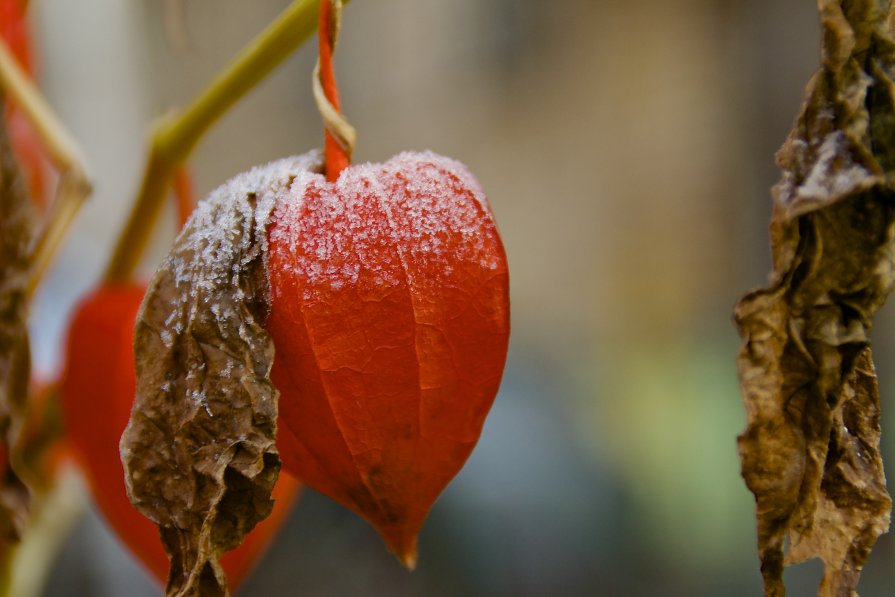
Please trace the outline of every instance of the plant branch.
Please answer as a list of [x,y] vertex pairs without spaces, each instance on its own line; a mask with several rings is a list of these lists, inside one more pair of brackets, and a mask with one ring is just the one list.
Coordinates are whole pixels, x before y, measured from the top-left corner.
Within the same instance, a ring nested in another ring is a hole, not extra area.
[[315,32],[319,0],[296,0],[276,20],[241,52],[230,66],[225,69],[183,113],[167,115],[156,124],[150,143],[150,150],[139,193],[127,223],[119,238],[105,275],[105,282],[118,282],[130,279],[147,245],[162,205],[173,180],[175,169],[186,160],[198,142],[211,125]]
[[51,215],[32,248],[32,272],[26,288],[27,296],[31,297],[54,257],[65,235],[80,207],[91,192],[91,187],[86,171],[85,160],[74,138],[58,118],[43,96],[15,59],[4,42],[0,39],[0,86],[22,112],[41,142],[50,159],[60,172],[60,176]]

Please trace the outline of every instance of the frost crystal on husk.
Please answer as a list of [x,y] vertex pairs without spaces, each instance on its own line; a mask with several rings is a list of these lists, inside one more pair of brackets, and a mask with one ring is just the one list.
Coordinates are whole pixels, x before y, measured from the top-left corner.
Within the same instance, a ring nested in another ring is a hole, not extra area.
[[[414,285],[439,284],[436,273],[449,269],[452,262],[476,262],[493,271],[500,266],[499,259],[488,250],[490,239],[481,235],[481,219],[493,222],[487,202],[477,182],[461,163],[430,152],[405,152],[394,157],[384,164],[358,164],[343,172],[334,186],[336,193],[324,192],[328,185],[322,175],[307,172],[297,177],[291,187],[288,200],[279,202],[273,216],[281,225],[272,232],[272,240],[289,247],[296,259],[291,268],[309,289],[323,282],[336,290],[356,284],[361,271],[371,269],[378,273],[377,283],[383,288],[395,286],[399,281],[383,271],[381,253],[393,247],[401,253],[401,260],[421,262],[431,277],[410,280]],[[454,187],[470,195],[470,201],[447,201],[442,195]],[[359,215],[371,201],[376,196],[378,218],[364,218]],[[401,192],[383,186],[383,181],[394,180],[402,182],[406,188]],[[301,251],[295,250],[298,238],[310,244]],[[315,234],[320,229],[327,230],[327,235]],[[458,244],[455,235],[461,236],[464,242]],[[403,198],[405,194],[414,197],[413,201]]]

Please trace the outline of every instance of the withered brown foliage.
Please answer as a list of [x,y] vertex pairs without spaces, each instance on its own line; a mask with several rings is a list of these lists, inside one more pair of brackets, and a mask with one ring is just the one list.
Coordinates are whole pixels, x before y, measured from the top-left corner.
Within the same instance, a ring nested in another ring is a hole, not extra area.
[[[12,152],[4,119],[0,116],[0,454],[0,546],[19,539],[26,523],[30,494],[17,469],[19,439],[24,420],[30,370],[30,350],[26,324],[27,310],[26,288],[30,269],[29,249],[33,233],[34,220],[23,177]],[[4,100],[0,96],[0,108]]]
[[773,188],[774,205],[770,229],[773,261],[769,287],[747,294],[736,307],[735,318],[744,342],[737,361],[749,424],[738,440],[744,480],[755,496],[759,551],[766,596],[784,596],[783,566],[816,557],[825,562],[820,596],[854,596],[861,569],[878,536],[889,528],[891,500],[887,492],[879,448],[879,397],[869,342],[873,315],[886,299],[895,278],[895,45],[888,24],[889,3],[878,0],[818,0],[823,34],[821,69],[810,79],[798,121],[777,157],[784,178]]
[[274,355],[273,342],[263,326],[267,315],[266,228],[276,194],[289,184],[297,172],[320,166],[317,153],[273,163],[236,177],[218,189],[198,207],[148,288],[135,328],[137,394],[130,421],[120,444],[131,502],[159,526],[165,549],[172,558],[167,595],[203,597],[228,594],[226,578],[218,562],[220,554],[237,546],[247,532],[271,513],[271,493],[281,466],[275,444],[279,396],[269,377]]

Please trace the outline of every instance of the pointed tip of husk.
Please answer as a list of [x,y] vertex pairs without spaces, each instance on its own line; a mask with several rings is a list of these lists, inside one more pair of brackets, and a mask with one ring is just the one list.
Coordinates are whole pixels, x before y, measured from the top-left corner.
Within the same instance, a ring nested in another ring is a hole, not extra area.
[[394,554],[401,564],[409,571],[414,571],[418,560],[417,541],[417,531],[407,532],[399,528],[398,530],[390,532],[382,532],[383,538],[389,551]]
[[415,568],[418,560],[418,554],[415,548],[411,552],[407,552],[402,554],[396,553],[397,557],[401,563],[407,570],[412,572]]

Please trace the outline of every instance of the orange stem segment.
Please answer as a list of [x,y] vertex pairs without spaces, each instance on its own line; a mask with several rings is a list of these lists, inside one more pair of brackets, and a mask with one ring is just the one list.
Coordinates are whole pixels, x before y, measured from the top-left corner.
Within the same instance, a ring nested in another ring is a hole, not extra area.
[[178,228],[182,228],[191,214],[196,204],[194,187],[191,174],[188,168],[184,166],[181,166],[175,171],[173,183],[173,190],[176,201]]
[[[339,14],[333,15],[333,0],[322,0],[320,4],[320,15],[318,28],[319,48],[319,75],[324,94],[331,105],[338,113],[341,109],[339,95],[333,67],[333,53],[335,45],[335,31],[338,26]],[[331,132],[328,128],[325,132],[325,144],[324,148],[326,177],[330,181],[335,181],[339,175],[350,163],[350,157],[347,150]]]

